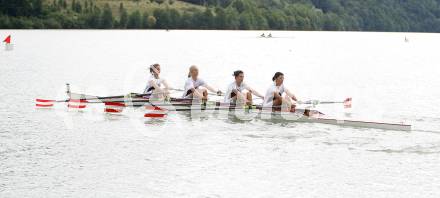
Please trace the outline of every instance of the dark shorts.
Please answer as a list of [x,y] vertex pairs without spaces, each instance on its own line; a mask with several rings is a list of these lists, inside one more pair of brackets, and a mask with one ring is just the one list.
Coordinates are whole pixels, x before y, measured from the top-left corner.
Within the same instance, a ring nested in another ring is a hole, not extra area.
[[[280,93],[277,94],[280,96],[282,96],[282,94]],[[275,98],[274,96],[273,100],[274,102]]]
[[187,96],[193,93],[193,91],[192,90],[188,90],[185,95],[186,96]]

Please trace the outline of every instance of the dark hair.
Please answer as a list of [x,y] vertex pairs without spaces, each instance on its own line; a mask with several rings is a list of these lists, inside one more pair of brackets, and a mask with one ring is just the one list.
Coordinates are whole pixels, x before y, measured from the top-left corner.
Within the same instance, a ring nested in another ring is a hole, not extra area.
[[280,72],[276,72],[273,77],[272,80],[273,81],[275,81],[279,76],[283,76],[284,74]]
[[236,70],[238,71],[234,71],[233,74],[234,77],[238,77],[240,74],[244,74],[244,72],[240,70]]
[[149,67],[150,72],[151,74],[154,70],[153,69],[153,67],[156,68],[161,65],[157,64],[159,63],[156,63],[154,64]]

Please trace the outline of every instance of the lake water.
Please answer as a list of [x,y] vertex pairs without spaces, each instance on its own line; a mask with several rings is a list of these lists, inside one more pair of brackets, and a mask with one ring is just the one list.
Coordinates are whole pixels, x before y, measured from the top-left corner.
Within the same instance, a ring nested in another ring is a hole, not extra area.
[[[34,31],[0,30],[0,38],[12,34],[13,51],[0,51],[0,186],[0,197],[259,197],[440,197],[440,83],[439,34],[323,32],[272,32],[274,38],[258,38],[260,31]],[[336,117],[365,120],[403,122],[413,124],[413,131],[407,132],[349,128],[319,124],[281,123],[257,120],[239,122],[210,115],[192,118],[185,114],[173,114],[162,120],[145,120],[140,111],[130,110],[119,116],[105,115],[101,104],[81,112],[68,111],[63,103],[52,109],[35,109],[34,98],[65,99],[65,82],[72,84],[72,91],[98,95],[115,95],[142,91],[146,82],[148,65],[160,62],[163,76],[173,87],[182,88],[190,64],[198,65],[201,77],[214,87],[224,90],[233,80],[232,72],[237,69],[244,70],[246,83],[263,93],[270,84],[273,73],[281,70],[285,75],[285,84],[301,99],[341,100],[349,96],[353,97],[353,108],[349,114],[339,105],[318,107],[322,111]]]

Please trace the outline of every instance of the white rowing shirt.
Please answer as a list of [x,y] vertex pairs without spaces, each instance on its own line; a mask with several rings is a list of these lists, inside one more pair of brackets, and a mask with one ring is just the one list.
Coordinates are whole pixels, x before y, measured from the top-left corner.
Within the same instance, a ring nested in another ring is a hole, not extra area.
[[143,93],[146,94],[151,94],[153,92],[154,88],[151,84],[151,82],[154,82],[157,86],[161,87],[162,83],[163,83],[163,79],[159,78],[154,78],[156,77],[152,74],[151,74],[148,79],[146,88],[145,88]]
[[204,86],[206,85],[205,81],[199,78],[195,80],[194,81],[192,77],[189,77],[185,83],[183,95],[183,98],[187,98],[188,97],[187,94],[188,91],[194,88],[194,89],[198,89],[200,86]]
[[268,89],[264,98],[263,107],[272,107],[273,105],[274,96],[273,93],[279,93],[281,96],[285,91],[284,84],[280,85],[281,86],[276,86],[274,82]]
[[232,98],[231,99],[231,95],[235,89],[236,90],[239,92],[243,92],[245,90],[250,90],[250,89],[243,81],[239,86],[235,81],[229,85],[225,94],[224,102],[226,103],[230,103]]

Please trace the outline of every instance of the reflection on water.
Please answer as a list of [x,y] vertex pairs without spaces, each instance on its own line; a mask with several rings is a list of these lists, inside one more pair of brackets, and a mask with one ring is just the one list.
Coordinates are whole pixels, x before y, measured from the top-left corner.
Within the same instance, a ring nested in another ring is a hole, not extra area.
[[144,122],[146,126],[152,125],[161,126],[162,126],[167,123],[167,119],[165,118],[146,118],[145,122]]
[[432,154],[440,154],[440,147],[437,142],[435,145],[427,146],[423,147],[419,146],[410,147],[399,149],[385,149],[379,150],[381,149],[375,150],[368,150],[366,151],[375,152],[380,152],[392,154],[401,154],[405,153],[410,154],[417,154],[421,155]]

